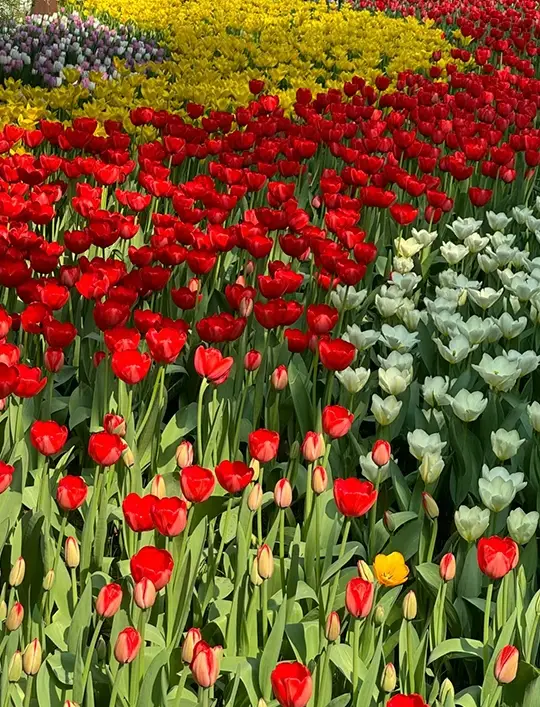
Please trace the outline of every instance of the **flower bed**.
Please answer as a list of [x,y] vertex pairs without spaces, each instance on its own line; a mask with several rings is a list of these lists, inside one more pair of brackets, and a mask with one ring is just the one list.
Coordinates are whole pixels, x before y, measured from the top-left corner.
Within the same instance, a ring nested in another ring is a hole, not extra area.
[[[540,90],[526,28],[514,12],[500,37],[505,19],[488,6],[489,32],[475,7],[449,5],[436,30],[413,20],[297,2],[284,9],[269,3],[212,7],[191,3],[158,6],[115,3],[106,24],[132,19],[146,32],[160,30],[173,60],[118,69],[121,77],[84,83],[67,68],[65,84],[51,91],[6,80],[0,136],[0,556],[4,582],[0,590],[0,705],[118,706],[343,707],[533,707],[539,701],[537,554],[539,451],[540,198],[538,192]],[[359,54],[337,68],[344,35]],[[403,34],[383,67],[383,45]],[[277,58],[271,67],[260,64],[271,47]],[[287,57],[298,56],[283,79]],[[238,63],[249,48],[251,64]]]

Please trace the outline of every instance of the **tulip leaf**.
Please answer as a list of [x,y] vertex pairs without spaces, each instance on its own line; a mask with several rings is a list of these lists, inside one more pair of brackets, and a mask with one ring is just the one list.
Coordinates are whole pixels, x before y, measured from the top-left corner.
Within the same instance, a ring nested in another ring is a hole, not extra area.
[[484,681],[482,685],[482,700],[485,701],[488,695],[492,695],[497,687],[497,682],[494,669],[497,656],[504,646],[512,644],[512,641],[516,625],[517,615],[516,609],[514,610],[498,635],[498,639],[485,672]]
[[[349,682],[352,682],[353,661],[352,656],[352,650],[351,646],[345,643],[340,644],[332,644],[330,647],[330,660],[340,671]],[[362,682],[365,679],[367,671],[365,664],[360,659],[359,661],[358,672],[359,678]]]
[[255,660],[244,657],[223,657],[221,664],[221,671],[224,673],[231,673],[239,677],[243,684],[251,704],[256,705],[258,701],[257,693],[254,682],[254,674]]
[[481,690],[479,686],[473,686],[462,691],[456,696],[455,700],[455,704],[461,707],[477,707],[480,703],[480,694]]
[[278,661],[280,656],[285,628],[287,609],[287,604],[285,601],[281,606],[261,656],[258,677],[260,691],[266,701],[270,700],[271,690],[270,676]]
[[92,613],[92,582],[89,577],[72,616],[71,622],[69,626],[67,641],[69,651],[73,654],[77,652],[77,647],[82,639],[83,632],[90,626]]
[[161,685],[158,678],[162,670],[169,660],[171,653],[171,649],[164,649],[156,655],[146,670],[142,683],[137,703],[137,707],[146,707],[153,704],[160,704],[161,700]]
[[398,530],[390,539],[385,551],[387,555],[396,551],[401,553],[406,561],[413,557],[418,550],[421,530],[422,530],[422,520],[418,520],[407,523]]
[[475,639],[463,638],[453,638],[444,641],[435,648],[428,657],[428,664],[444,657],[450,658],[461,658],[470,657],[482,659],[483,642]]
[[321,584],[324,585],[328,582],[355,556],[361,554],[360,551],[361,547],[360,543],[355,542],[351,543],[350,542],[346,544],[348,548],[342,557],[331,564],[329,568],[326,570],[321,579]]
[[310,413],[312,406],[308,396],[308,392],[307,374],[302,376],[294,361],[291,361],[288,366],[289,386],[298,423],[302,437],[309,431],[315,428],[315,421],[311,419]]
[[43,663],[36,677],[36,687],[37,701],[40,707],[55,707],[62,704],[62,695],[65,691],[65,687],[61,684],[57,684],[51,671],[52,669],[48,661]]
[[382,654],[382,633],[377,646],[377,647],[359,691],[356,700],[356,707],[369,707],[377,696],[377,681],[380,674],[380,666]]
[[351,697],[347,695],[342,695],[342,696],[334,698],[330,703],[328,703],[327,707],[346,707],[349,705]]
[[537,707],[540,703],[540,677],[538,677],[529,684],[526,689],[522,707]]
[[317,656],[318,652],[319,634],[319,623],[316,621],[309,621],[296,624],[289,624],[286,628],[286,633],[297,660],[306,665]]

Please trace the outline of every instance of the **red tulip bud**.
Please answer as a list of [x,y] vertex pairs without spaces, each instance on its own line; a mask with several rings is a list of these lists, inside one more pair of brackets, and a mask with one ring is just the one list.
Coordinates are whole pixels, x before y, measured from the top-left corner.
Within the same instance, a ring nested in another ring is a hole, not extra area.
[[154,605],[156,597],[156,589],[154,584],[148,579],[143,577],[134,587],[134,600],[136,604],[140,609],[145,610],[152,607]]
[[46,370],[52,373],[57,373],[63,368],[65,359],[64,353],[61,349],[57,349],[48,347],[44,354],[44,366]]
[[201,631],[197,628],[190,628],[187,633],[183,643],[182,650],[182,659],[184,663],[191,663],[195,646],[198,642],[202,640]]
[[184,469],[184,468],[192,465],[194,456],[193,451],[193,446],[190,441],[184,440],[178,445],[176,452],[176,460],[177,464],[180,469]]
[[101,588],[96,601],[96,613],[103,618],[110,618],[119,610],[122,600],[123,595],[121,586],[116,583],[111,583]]
[[287,478],[281,478],[277,483],[274,490],[274,498],[275,502],[278,507],[283,509],[287,508],[291,505],[292,501],[292,488],[290,483]]
[[141,644],[141,637],[138,631],[131,627],[127,627],[119,633],[117,639],[114,650],[114,654],[117,661],[122,664],[131,663],[136,657],[139,651]]
[[515,646],[507,645],[502,648],[497,657],[494,672],[495,672],[495,676],[499,684],[507,684],[513,681],[516,677],[518,669],[519,659],[519,651]]
[[286,388],[288,384],[288,371],[286,365],[279,365],[273,372],[271,376],[271,384],[275,390],[280,391]]
[[454,555],[451,553],[446,553],[442,558],[440,562],[440,576],[443,581],[448,582],[455,578],[456,570],[456,561]]
[[262,361],[262,354],[254,349],[247,352],[244,358],[244,368],[248,371],[253,371],[257,370],[260,366]]
[[200,687],[207,688],[215,684],[219,675],[221,654],[222,654],[222,646],[211,647],[205,641],[201,640],[194,646],[193,657],[190,666],[194,680]]
[[312,487],[313,492],[317,495],[321,494],[327,489],[328,483],[328,476],[325,468],[319,465],[314,468],[311,481]]
[[325,444],[322,434],[315,432],[307,432],[303,441],[301,449],[304,458],[309,462],[314,462],[319,458],[323,456],[325,452]]
[[151,489],[150,493],[160,499],[164,498],[166,495],[166,491],[165,482],[163,476],[158,474],[152,479]]
[[391,446],[387,441],[383,440],[377,440],[374,444],[372,448],[372,457],[373,461],[376,465],[380,467],[385,466],[389,462],[391,455]]

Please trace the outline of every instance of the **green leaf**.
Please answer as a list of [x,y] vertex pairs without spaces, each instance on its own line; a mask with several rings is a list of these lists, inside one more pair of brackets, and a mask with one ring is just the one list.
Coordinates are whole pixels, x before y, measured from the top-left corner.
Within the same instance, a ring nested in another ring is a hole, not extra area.
[[366,674],[356,700],[356,707],[370,707],[376,693],[377,680],[379,676],[382,651],[382,633],[372,660]]
[[498,639],[485,673],[485,677],[482,686],[482,700],[485,701],[488,695],[492,695],[497,687],[497,682],[494,671],[496,659],[501,649],[505,646],[511,644],[516,624],[517,612],[514,610],[498,635]]
[[82,639],[82,634],[91,625],[92,609],[92,582],[89,578],[73,613],[71,622],[69,626],[67,641],[69,650],[72,654],[76,654],[78,645]]
[[284,602],[279,611],[269,637],[267,641],[260,659],[258,678],[260,691],[265,700],[269,701],[271,694],[271,687],[270,676],[279,659],[284,634],[287,608],[287,603]]
[[292,361],[288,365],[289,385],[297,420],[303,438],[307,431],[312,430],[312,422],[310,414],[312,407],[308,395],[308,387],[307,376],[303,378],[294,362]]
[[[356,542],[351,543],[347,543],[347,547],[349,547],[341,558],[332,563],[328,569],[326,570],[321,579],[321,585],[325,585],[327,583],[351,560],[353,556],[360,554],[359,552],[361,545]],[[353,547],[350,547],[352,543]]]
[[526,690],[524,699],[522,707],[537,707],[540,703],[540,676],[528,685]]
[[483,652],[483,642],[475,639],[463,638],[453,638],[444,641],[433,650],[429,656],[428,663],[431,663],[443,657],[454,658],[465,657],[482,658]]
[[56,651],[47,657],[47,662],[57,679],[64,685],[69,686],[73,685],[73,676],[75,668],[75,661],[76,657],[73,653],[67,652]]
[[244,657],[223,657],[221,664],[221,671],[224,673],[230,673],[239,676],[245,688],[251,704],[256,705],[258,701],[258,697],[254,682],[255,660]]
[[137,702],[137,707],[147,707],[150,705],[156,705],[161,703],[161,685],[158,681],[158,677],[162,670],[169,660],[171,652],[170,649],[164,649],[157,654],[146,670]]

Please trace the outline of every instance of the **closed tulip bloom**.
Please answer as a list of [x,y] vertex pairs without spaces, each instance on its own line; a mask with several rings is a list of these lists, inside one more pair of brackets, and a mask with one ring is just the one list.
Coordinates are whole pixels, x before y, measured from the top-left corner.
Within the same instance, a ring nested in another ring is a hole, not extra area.
[[260,506],[262,502],[262,489],[260,484],[256,483],[251,490],[248,497],[247,502],[248,508],[253,512],[257,511]]
[[395,667],[392,663],[388,663],[384,668],[381,680],[381,689],[385,692],[389,693],[394,691],[397,683],[397,676]]
[[43,362],[46,370],[52,373],[57,373],[63,368],[65,361],[65,357],[64,353],[61,349],[57,349],[48,347],[44,353]]
[[287,508],[291,505],[292,501],[292,488],[290,483],[287,478],[281,478],[276,484],[274,491],[274,500],[277,506],[283,509]]
[[134,385],[140,382],[148,373],[150,369],[152,361],[150,355],[146,353],[142,353],[137,350],[129,350],[127,351],[121,351],[113,353],[111,360],[111,367],[115,376],[124,382],[129,385]]
[[397,552],[393,552],[388,555],[380,554],[375,557],[373,568],[375,576],[379,584],[390,587],[401,585],[407,580],[409,574],[409,570],[401,553]]
[[103,423],[103,427],[106,432],[117,435],[121,437],[125,437],[126,431],[126,422],[123,416],[116,414],[111,413],[107,413],[104,417]]
[[369,565],[363,560],[359,560],[357,563],[358,576],[364,580],[373,584],[374,580],[374,576],[372,571]]
[[338,405],[327,405],[322,412],[322,423],[323,431],[333,439],[340,438],[348,433],[354,420],[354,415],[348,411],[345,407]]
[[162,475],[157,474],[152,480],[151,487],[151,495],[153,495],[160,500],[166,496],[166,488],[165,481]]
[[145,577],[136,583],[133,592],[133,598],[136,605],[142,610],[146,610],[154,605],[156,597],[156,589],[153,583]]
[[17,629],[22,623],[24,616],[24,608],[21,603],[15,602],[12,607],[8,613],[6,621],[6,627],[9,631],[13,631]]
[[118,435],[103,431],[91,434],[88,446],[88,454],[96,464],[103,466],[111,466],[117,463],[126,447],[125,441]]
[[288,384],[288,371],[286,366],[282,364],[276,368],[273,372],[271,376],[271,383],[274,389],[278,391],[284,390]]
[[325,445],[323,435],[317,432],[308,431],[305,436],[301,448],[302,453],[307,462],[314,462],[319,458],[323,456],[325,452]]
[[339,637],[341,629],[341,624],[338,612],[332,611],[328,616],[326,623],[325,632],[326,637],[329,642],[335,642]]
[[336,339],[324,339],[319,342],[319,352],[321,363],[327,370],[336,371],[341,371],[349,367],[353,361],[356,355],[356,349],[354,345],[340,338]]
[[328,484],[328,475],[325,468],[323,466],[317,465],[313,470],[311,481],[312,489],[315,494],[319,495],[325,491],[326,491]]
[[103,618],[109,618],[115,615],[120,608],[123,596],[122,587],[116,583],[111,583],[102,587],[97,597],[95,606],[97,614]]
[[433,497],[428,493],[424,491],[421,495],[422,501],[422,505],[427,517],[431,520],[436,520],[439,516],[439,509],[438,505]]
[[131,573],[135,582],[138,582],[145,578],[149,579],[154,584],[157,592],[167,585],[171,577],[174,566],[174,562],[172,556],[167,550],[161,549],[151,546],[145,546],[137,553],[131,557],[130,564]]
[[246,370],[251,372],[256,370],[260,367],[262,360],[262,354],[254,349],[247,352],[244,358],[244,367]]
[[257,570],[260,577],[264,580],[269,579],[273,575],[274,567],[274,561],[271,549],[267,544],[263,544],[259,549],[257,553]]
[[80,551],[79,544],[76,538],[72,536],[66,537],[65,546],[65,557],[66,565],[71,569],[75,569],[79,566],[80,562]]
[[440,562],[439,569],[441,579],[445,582],[448,582],[454,579],[456,572],[456,563],[455,556],[451,553],[446,553],[442,558]]
[[387,703],[386,707],[429,707],[424,701],[420,694],[415,694],[405,695],[401,694],[397,694],[392,697]]
[[192,662],[195,645],[202,640],[202,636],[201,631],[197,628],[190,628],[187,633],[182,646],[182,658],[183,662],[188,664]]
[[30,440],[33,446],[44,456],[49,456],[58,453],[65,444],[68,436],[68,428],[53,421],[35,421],[30,428]]
[[127,627],[121,631],[118,635],[114,649],[114,654],[117,661],[121,664],[127,664],[133,662],[137,656],[142,642],[141,636],[135,628],[131,627]]
[[87,497],[88,489],[87,484],[81,476],[68,475],[59,480],[56,493],[56,500],[61,509],[66,512],[75,510],[82,506]]
[[250,433],[248,437],[248,444],[250,456],[261,463],[267,463],[276,457],[278,450],[280,439],[279,433],[265,429],[259,429]]
[[23,669],[26,674],[30,676],[33,676],[37,674],[41,666],[42,658],[42,650],[40,641],[36,638],[31,643],[27,645],[23,654]]
[[225,460],[216,466],[215,470],[215,474],[219,484],[228,492],[234,494],[238,493],[244,490],[251,481],[253,477],[253,469],[243,462],[239,461],[232,462]]
[[154,519],[152,515],[152,510],[159,499],[152,494],[148,494],[142,497],[135,493],[131,493],[126,496],[122,503],[122,509],[126,523],[131,530],[138,533],[148,531],[154,529]]
[[18,682],[22,674],[22,655],[21,651],[17,650],[13,655],[10,661],[8,668],[8,678],[9,682]]
[[496,678],[499,684],[506,684],[510,683],[516,678],[519,662],[519,651],[515,646],[509,645],[505,645],[500,651],[497,656],[494,670]]
[[7,490],[11,484],[13,476],[15,470],[13,466],[0,461],[0,494]]
[[205,501],[212,495],[215,485],[215,477],[211,470],[205,468],[197,465],[186,467],[181,471],[180,478],[180,483],[183,495],[189,501],[193,503],[201,503]]
[[371,455],[373,462],[380,468],[386,465],[390,461],[391,455],[391,446],[387,441],[383,440],[377,440],[374,444],[372,448]]
[[178,497],[165,497],[167,498],[157,499],[150,510],[154,525],[158,532],[166,537],[175,537],[181,534],[185,528],[187,523],[187,514],[188,510],[185,501]]
[[356,618],[366,618],[369,614],[372,608],[374,595],[374,584],[359,577],[350,580],[346,586],[345,599],[345,605],[349,613]]
[[194,455],[193,450],[193,446],[191,442],[184,440],[178,446],[176,452],[176,461],[179,468],[182,469],[193,464]]
[[312,677],[308,668],[300,663],[295,661],[289,662],[282,662],[278,664],[271,674],[271,682],[274,696],[277,700],[281,707],[306,707],[312,696]]
[[458,533],[468,542],[474,542],[479,539],[488,527],[490,518],[490,513],[488,509],[482,509],[476,506],[470,509],[462,505],[455,513],[454,517]]
[[24,580],[25,573],[26,567],[25,561],[23,557],[19,557],[16,561],[11,569],[9,576],[8,583],[13,587],[17,587],[21,585]]
[[501,538],[498,536],[494,536],[487,538],[481,538],[478,543],[477,548],[477,555],[478,565],[481,571],[492,580],[499,579],[503,577],[516,567],[519,560],[519,551],[518,546],[515,541],[510,538]]
[[204,641],[200,639],[195,645],[193,651],[193,656],[190,667],[194,680],[200,687],[207,688],[215,684],[219,675],[222,650],[221,646],[212,647]]
[[402,606],[403,614],[404,619],[410,621],[415,620],[417,613],[417,600],[415,592],[411,590],[405,595]]
[[377,498],[378,493],[371,482],[367,481],[362,481],[354,477],[344,479],[336,479],[334,483],[333,493],[335,502],[339,512],[346,517],[359,517],[366,514],[374,504]]

